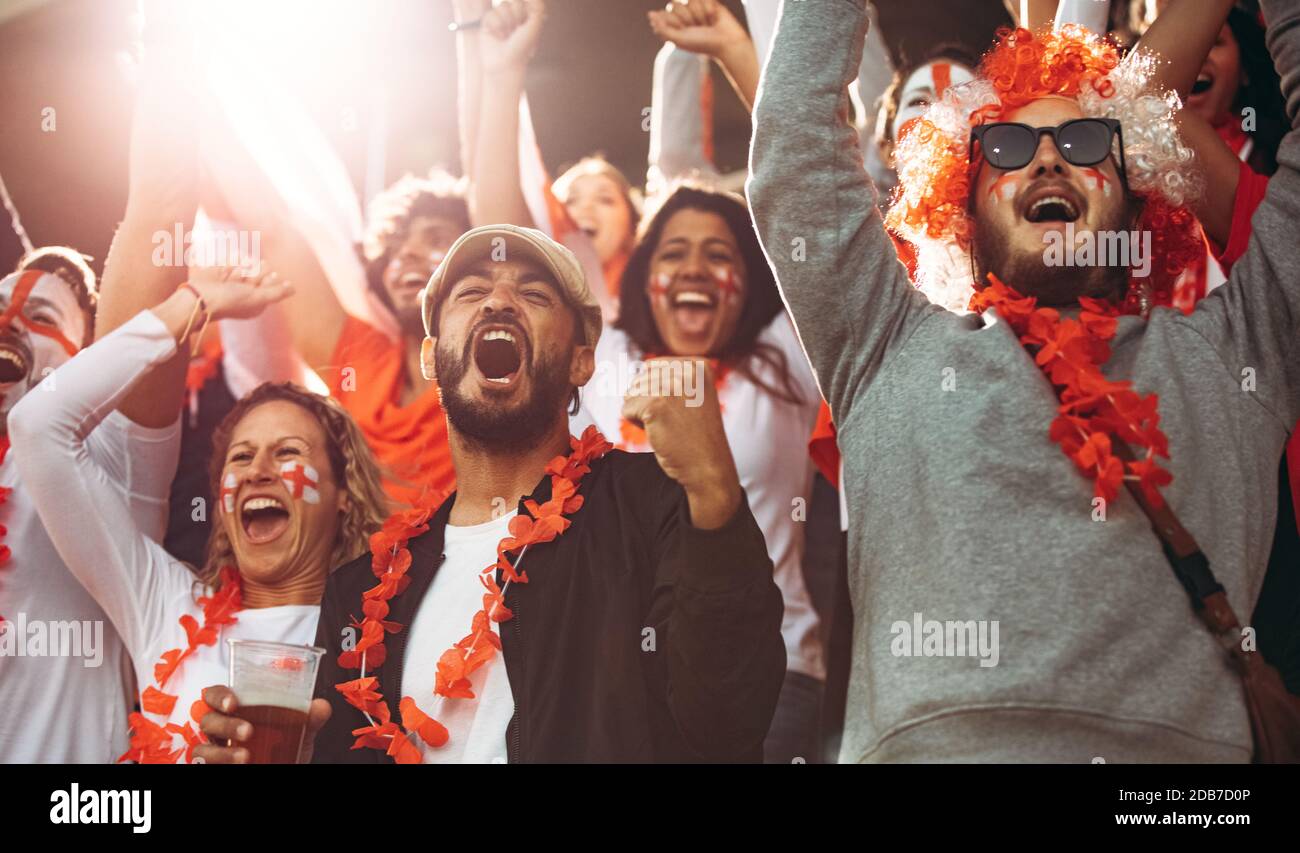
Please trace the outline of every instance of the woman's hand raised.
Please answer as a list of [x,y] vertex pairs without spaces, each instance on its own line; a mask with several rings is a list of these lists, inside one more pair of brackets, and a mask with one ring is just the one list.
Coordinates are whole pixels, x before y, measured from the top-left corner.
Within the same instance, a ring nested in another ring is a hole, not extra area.
[[212,320],[231,319],[247,319],[257,316],[269,305],[290,296],[293,291],[292,285],[274,272],[250,271],[235,267],[206,267],[202,268],[191,268],[188,282],[202,297]]

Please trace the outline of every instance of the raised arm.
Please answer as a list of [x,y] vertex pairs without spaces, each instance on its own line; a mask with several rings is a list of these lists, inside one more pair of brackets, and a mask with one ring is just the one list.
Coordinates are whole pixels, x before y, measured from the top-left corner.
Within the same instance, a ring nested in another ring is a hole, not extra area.
[[1290,0],[1263,0],[1262,7],[1268,25],[1267,43],[1278,72],[1291,129],[1278,147],[1278,170],[1270,180],[1266,196],[1254,214],[1252,235],[1245,253],[1233,267],[1228,281],[1199,303],[1190,320],[1217,349],[1233,382],[1252,381],[1250,395],[1273,413],[1289,431],[1300,416],[1300,280],[1295,271],[1300,262],[1300,250],[1296,238],[1296,224],[1300,217],[1300,111],[1300,5]]
[[481,28],[473,25],[483,20],[491,8],[491,0],[452,0],[452,9],[455,22],[460,25],[456,32],[458,107],[458,123],[462,174],[473,175],[479,125],[479,112],[482,88],[481,60],[478,47]]
[[[633,379],[625,399],[623,418],[643,426],[663,475],[647,478],[654,501],[648,516],[657,522],[654,556],[656,570],[653,594],[647,621],[667,651],[658,671],[666,681],[666,697],[679,731],[701,759],[716,761],[744,761],[759,757],[785,673],[785,652],[780,630],[783,607],[764,539],[744,497],[724,429],[712,374],[702,362],[650,361],[646,372]],[[704,390],[693,402],[671,390],[669,374]]]
[[[204,122],[203,147],[213,179],[203,185],[202,199],[205,209],[218,218],[234,221],[239,229],[259,235],[262,264],[295,284],[295,294],[282,308],[278,325],[287,330],[296,353],[313,369],[330,364],[347,316],[326,274],[280,192],[226,117],[217,115]],[[263,317],[257,322],[269,326],[275,317]],[[278,377],[264,376],[266,382]]]
[[[146,7],[145,44],[131,137],[129,198],[125,215],[115,235],[106,260],[97,308],[96,338],[102,338],[142,310],[162,302],[186,278],[182,245],[156,256],[161,247],[154,236],[190,231],[198,202],[198,161],[195,108],[197,100],[196,71],[170,4],[152,3]],[[180,411],[188,353],[182,349],[166,366],[152,373],[120,407],[130,420],[147,427],[163,427],[175,421]]]
[[[87,447],[87,438],[149,375],[170,364],[186,331],[202,320],[194,294],[187,289],[174,292],[152,311],[143,311],[62,366],[49,379],[56,391],[26,394],[9,416],[9,431],[25,494],[30,496],[52,541],[71,572],[111,617],[132,656],[146,652],[149,642],[174,614],[174,598],[189,591],[193,575],[140,529],[132,513],[129,494]],[[195,283],[214,317],[246,316],[286,294],[286,288],[271,282],[255,287],[243,282]],[[130,465],[141,467],[170,464],[162,458],[131,459]]]
[[651,114],[648,167],[646,181],[647,195],[652,197],[668,188],[677,180],[695,175],[711,180],[717,173],[708,151],[710,117],[704,114],[701,95],[708,75],[707,60],[668,43],[656,55],[652,77]]
[[754,43],[734,15],[717,0],[693,0],[689,3],[671,2],[662,10],[647,12],[652,29],[656,35],[686,51],[711,58],[719,64],[747,109],[752,110],[757,88],[760,68]]
[[[1234,4],[1233,0],[1173,0],[1148,29],[1136,46],[1133,54],[1148,53],[1160,58],[1153,80],[1159,85],[1174,90],[1185,101]],[[1193,208],[1207,235],[1219,246],[1224,246],[1229,238],[1240,167],[1237,157],[1206,120],[1190,110],[1184,108],[1179,115],[1180,128],[1186,142],[1195,152],[1208,189]]]
[[874,191],[863,165],[856,132],[850,123],[847,86],[857,74],[869,17],[862,0],[786,3],[759,91],[747,191],[755,224],[821,388],[837,422],[843,423],[859,383],[871,380],[894,346],[899,344],[932,308],[910,284],[877,211]]
[[520,108],[526,69],[539,38],[545,15],[544,0],[505,0],[487,14],[478,40],[482,82],[476,150],[472,154],[473,170],[470,174],[469,206],[474,226],[505,223],[531,227],[533,223],[522,188],[519,160]]

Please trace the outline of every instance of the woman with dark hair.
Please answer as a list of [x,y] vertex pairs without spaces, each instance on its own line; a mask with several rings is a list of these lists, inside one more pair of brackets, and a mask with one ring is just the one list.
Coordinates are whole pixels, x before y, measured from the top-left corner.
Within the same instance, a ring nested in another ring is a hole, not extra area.
[[[642,430],[622,418],[623,392],[644,359],[685,356],[712,359],[727,435],[750,506],[764,532],[785,606],[782,630],[787,652],[787,676],[764,750],[768,762],[817,761],[821,753],[818,728],[825,670],[819,618],[811,603],[803,576],[804,520],[812,486],[812,463],[804,450],[821,398],[741,198],[691,185],[672,190],[644,224],[621,280],[621,313],[613,329],[606,329],[596,350],[596,373],[582,392],[582,407],[573,424],[581,429],[592,423],[625,450],[648,450]],[[703,393],[703,389],[684,387],[680,391],[689,398]]]

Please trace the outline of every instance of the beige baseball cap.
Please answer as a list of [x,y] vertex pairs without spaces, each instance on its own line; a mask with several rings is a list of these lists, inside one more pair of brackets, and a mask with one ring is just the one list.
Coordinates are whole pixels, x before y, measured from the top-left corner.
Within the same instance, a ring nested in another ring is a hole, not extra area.
[[602,313],[599,303],[587,283],[583,269],[576,256],[567,248],[536,229],[504,224],[477,227],[465,233],[453,244],[425,287],[422,298],[422,309],[425,332],[430,336],[436,325],[436,313],[447,291],[471,264],[481,260],[529,259],[550,272],[562,293],[581,318],[588,345],[595,346],[602,330]]

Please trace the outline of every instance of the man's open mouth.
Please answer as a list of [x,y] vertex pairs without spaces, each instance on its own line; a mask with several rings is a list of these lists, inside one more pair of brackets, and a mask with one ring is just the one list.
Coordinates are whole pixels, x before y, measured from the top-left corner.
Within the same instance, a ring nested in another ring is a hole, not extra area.
[[473,350],[474,364],[487,381],[501,385],[509,385],[517,376],[523,364],[524,342],[522,333],[515,330],[498,326],[484,328],[475,338]]
[[1046,223],[1070,223],[1078,221],[1082,215],[1084,203],[1073,191],[1061,185],[1045,186],[1031,192],[1023,204],[1023,216],[1026,221],[1037,224]]
[[674,322],[682,334],[693,336],[702,335],[709,330],[718,309],[718,298],[715,292],[697,289],[681,289],[671,294],[669,302]]
[[0,384],[6,384],[19,381],[28,375],[31,363],[31,353],[15,339],[0,340]]
[[284,504],[275,497],[255,496],[246,499],[241,506],[240,521],[248,541],[253,544],[266,544],[279,538],[289,527],[290,515]]

